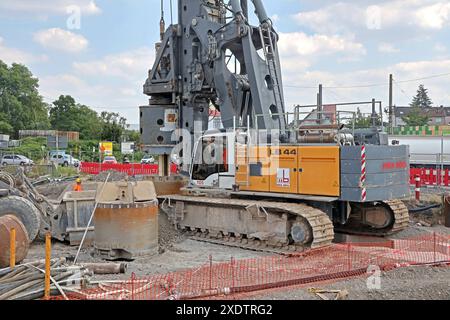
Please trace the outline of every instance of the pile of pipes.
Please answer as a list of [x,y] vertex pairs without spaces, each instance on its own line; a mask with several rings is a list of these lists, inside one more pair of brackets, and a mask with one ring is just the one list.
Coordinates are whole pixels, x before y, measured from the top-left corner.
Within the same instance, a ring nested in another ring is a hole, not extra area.
[[[89,285],[90,278],[95,274],[114,274],[125,273],[127,268],[127,264],[99,263],[93,264],[68,265],[66,258],[59,258],[51,260],[50,285],[50,296],[60,296],[67,299],[67,293],[79,293]],[[44,298],[45,292],[45,260],[39,260],[19,265],[13,268],[0,269],[0,300],[34,300]]]
[[[0,300],[32,300],[44,298],[45,288],[45,259],[24,264],[11,268],[0,269]],[[83,288],[86,284],[89,278],[93,275],[92,271],[85,267],[75,266],[67,266],[65,257],[51,260],[50,278],[51,282],[50,291],[52,295],[61,295],[67,298],[65,292],[75,292]]]

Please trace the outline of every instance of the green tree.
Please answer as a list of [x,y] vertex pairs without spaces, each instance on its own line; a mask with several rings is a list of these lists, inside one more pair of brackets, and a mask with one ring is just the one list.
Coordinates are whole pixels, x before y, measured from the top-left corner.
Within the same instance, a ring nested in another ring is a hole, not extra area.
[[429,118],[423,111],[420,107],[413,107],[410,113],[406,116],[402,118],[405,123],[409,126],[423,126],[427,125],[430,119]]
[[75,99],[69,95],[61,95],[58,100],[53,102],[53,107],[50,108],[50,121],[54,129],[64,131],[75,131],[80,132],[80,138],[84,140],[100,139],[102,130],[103,123],[96,112],[87,106],[76,103]]
[[102,130],[101,137],[103,140],[120,143],[122,136],[125,131],[129,126],[126,119],[122,117],[117,113],[103,111],[100,116],[102,123]]
[[133,142],[135,142],[136,145],[139,145],[141,136],[139,131],[133,130],[125,130],[123,134],[124,138],[125,136],[126,141]]
[[61,95],[57,100],[53,102],[53,107],[50,108],[50,121],[53,129],[64,131],[78,131],[78,119],[76,103],[74,98],[68,95],[65,96]]
[[[362,128],[368,128],[372,127],[372,118],[370,115],[366,115],[362,114],[362,113],[359,107],[357,108],[355,124],[355,128],[359,129]],[[381,120],[377,115],[376,124],[377,126],[381,126]]]
[[[13,129],[13,134],[17,136],[19,130],[34,129],[48,129],[50,124],[48,118],[48,107],[39,94],[38,90],[39,86],[38,79],[34,77],[30,71],[26,66],[18,64],[12,64],[10,68],[4,62],[0,60],[0,111],[3,115],[4,122],[10,125]],[[10,127],[3,125],[7,129]]]
[[428,89],[425,88],[424,85],[420,85],[416,95],[413,99],[414,100],[410,103],[410,107],[417,108],[428,108],[432,107],[433,104],[431,100],[428,95]]
[[80,122],[79,126],[80,130],[80,138],[82,139],[93,140],[91,139],[99,140],[101,137],[101,131],[102,123],[98,113],[87,106],[83,105],[78,105],[78,113],[79,111],[78,117]]
[[14,133],[14,128],[8,123],[6,115],[2,113],[0,113],[0,134],[5,134],[9,135]]

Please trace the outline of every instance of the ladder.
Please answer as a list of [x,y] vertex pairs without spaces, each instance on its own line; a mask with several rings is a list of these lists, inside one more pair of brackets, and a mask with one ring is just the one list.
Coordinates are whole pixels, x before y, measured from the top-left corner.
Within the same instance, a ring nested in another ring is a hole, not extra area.
[[[241,186],[250,187],[250,151],[251,141],[249,124],[248,123],[247,136],[247,140],[244,145],[238,144],[236,139],[235,143],[236,147],[235,146],[236,157],[235,155],[236,162],[235,166],[240,168],[245,167],[245,175],[236,171],[235,180],[236,184]],[[249,116],[247,120],[249,122]]]
[[236,167],[243,168],[245,168],[245,174],[236,172],[236,184],[242,186],[248,187],[250,184],[250,178],[249,149],[248,144],[244,145],[237,145],[236,148]]
[[282,90],[279,81],[279,76],[277,70],[276,52],[275,51],[272,37],[272,33],[270,28],[264,28],[260,25],[259,29],[265,60],[271,79],[272,90],[273,92],[275,104],[279,109],[277,110],[284,110],[284,103],[282,94]]

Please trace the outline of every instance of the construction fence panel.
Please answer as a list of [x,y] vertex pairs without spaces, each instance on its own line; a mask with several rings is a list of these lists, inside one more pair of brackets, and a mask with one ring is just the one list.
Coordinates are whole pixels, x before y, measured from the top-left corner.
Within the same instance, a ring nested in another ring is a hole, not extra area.
[[437,169],[421,168],[410,168],[410,184],[415,186],[415,180],[416,176],[419,176],[421,180],[421,185],[432,186],[438,186],[440,185],[448,187],[450,186],[450,170],[446,169],[446,170]]
[[[158,175],[159,171],[159,166],[150,164],[105,164],[86,162],[82,162],[80,171],[83,173],[93,175],[97,175],[102,172],[107,171],[115,171],[125,173],[131,176],[136,175]],[[176,174],[178,169],[176,165],[172,164],[170,169],[172,174]]]
[[[78,290],[69,295],[70,299],[85,300],[174,300],[238,298],[261,290],[280,289],[290,286],[299,286],[324,282],[331,282],[358,276],[369,276],[378,271],[387,271],[397,268],[415,265],[430,264],[450,265],[450,235],[433,234],[402,240],[391,240],[381,243],[336,244],[322,249],[308,251],[302,254],[294,254],[290,256],[283,256],[279,255],[252,259],[238,260],[232,258],[228,261],[214,262],[213,256],[202,265],[195,269],[174,272],[167,274],[138,278],[133,274],[130,280],[120,283],[105,283],[94,289]],[[62,297],[55,297],[56,301]]]

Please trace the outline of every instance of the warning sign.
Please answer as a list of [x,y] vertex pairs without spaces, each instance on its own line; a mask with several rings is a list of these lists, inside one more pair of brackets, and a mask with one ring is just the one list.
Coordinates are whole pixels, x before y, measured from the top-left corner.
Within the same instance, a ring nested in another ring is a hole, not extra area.
[[290,169],[286,169],[281,168],[277,169],[277,185],[283,187],[290,187]]
[[113,155],[113,143],[111,142],[103,142],[99,144],[99,148],[102,154],[105,154],[103,155],[107,156]]

